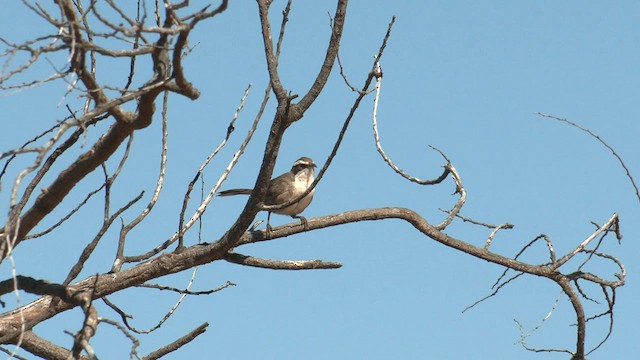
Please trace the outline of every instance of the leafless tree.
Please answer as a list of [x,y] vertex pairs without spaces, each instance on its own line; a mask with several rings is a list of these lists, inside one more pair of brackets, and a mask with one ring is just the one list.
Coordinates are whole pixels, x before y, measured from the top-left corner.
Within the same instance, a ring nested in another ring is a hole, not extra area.
[[[68,105],[69,115],[18,148],[0,154],[2,165],[0,181],[11,182],[9,201],[5,206],[6,221],[0,232],[0,260],[12,261],[14,250],[26,241],[58,241],[51,237],[61,224],[74,217],[92,196],[104,194],[103,224],[92,239],[87,239],[78,260],[61,284],[14,274],[0,283],[1,294],[22,291],[40,296],[35,301],[0,314],[0,344],[14,344],[34,355],[49,359],[90,358],[95,355],[90,342],[98,326],[114,326],[132,340],[132,356],[138,357],[136,334],[153,331],[161,325],[142,331],[128,324],[129,315],[109,296],[135,288],[148,287],[177,292],[184,296],[207,295],[234,284],[229,282],[216,289],[198,292],[150,283],[154,279],[218,261],[272,269],[332,269],[342,266],[337,262],[270,260],[237,253],[243,245],[299,234],[306,230],[297,222],[273,228],[269,236],[252,225],[258,212],[269,209],[263,203],[283,138],[291,125],[301,119],[323,90],[336,62],[347,12],[347,0],[339,0],[331,22],[331,35],[325,57],[309,90],[303,94],[292,94],[280,78],[278,61],[289,13],[290,3],[284,8],[279,30],[274,34],[269,11],[273,1],[258,0],[257,4],[270,83],[250,131],[217,181],[202,197],[193,214],[187,214],[192,191],[207,164],[227,142],[234,129],[235,116],[220,143],[198,169],[184,196],[182,209],[178,215],[179,229],[165,240],[157,241],[140,254],[126,254],[125,249],[130,233],[152,212],[162,192],[165,175],[167,129],[163,127],[161,163],[156,185],[142,210],[136,216],[132,207],[144,198],[142,193],[114,211],[111,202],[111,189],[125,166],[136,131],[146,128],[155,120],[166,124],[167,98],[175,94],[194,100],[201,95],[187,77],[183,62],[184,56],[190,56],[189,37],[201,23],[225,15],[227,0],[195,10],[188,0],[172,4],[169,0],[131,3],[126,6],[112,1],[56,0],[48,6],[25,0],[24,4],[43,22],[50,25],[51,32],[47,35],[17,43],[3,37],[3,72],[0,78],[0,87],[4,92],[21,91],[52,82],[66,82],[69,94],[79,95],[86,100],[81,106]],[[383,150],[377,128],[377,110],[383,76],[380,63],[394,23],[393,18],[361,87],[352,85],[339,67],[345,82],[355,93],[351,110],[345,114],[342,130],[309,192],[320,182],[342,144],[343,136],[363,98],[375,96],[373,121],[377,150],[391,168],[408,181],[430,186],[453,179],[458,199],[439,224],[432,224],[412,209],[390,207],[351,211],[308,219],[308,231],[368,220],[402,219],[428,238],[477,258],[500,265],[505,269],[488,298],[520,276],[533,275],[556,283],[572,304],[576,317],[576,341],[572,349],[531,349],[526,344],[526,334],[522,338],[523,347],[535,351],[566,352],[573,359],[582,359],[607,339],[587,347],[585,337],[590,319],[607,316],[612,324],[617,288],[625,283],[625,268],[616,257],[598,251],[601,244],[610,233],[620,238],[618,214],[613,214],[567,254],[557,254],[549,237],[541,235],[524,244],[516,256],[502,255],[491,250],[499,231],[511,228],[510,224],[491,225],[467,218],[460,214],[467,198],[462,179],[451,161],[437,149],[445,161],[441,175],[431,180],[421,180],[400,169]],[[184,244],[184,235],[198,230],[196,225],[205,213],[212,199],[243,153],[264,113],[272,93],[276,102],[262,161],[253,191],[237,219],[219,239],[195,245]],[[73,308],[81,308],[85,315],[69,349],[38,336],[33,330],[35,326]],[[109,230],[125,212],[133,219],[120,227],[117,249],[111,269],[92,269],[96,274],[78,282],[77,278]],[[66,215],[45,230],[35,233],[34,229],[52,214],[75,187],[96,170],[102,170],[104,181],[79,204],[64,209]],[[466,221],[489,229],[484,248],[450,236],[445,230],[456,221]],[[124,59],[130,64],[128,73],[118,74],[123,86],[114,85],[115,80],[100,75],[100,64],[114,59]],[[178,339],[142,358],[155,359],[179,348],[207,330],[205,323]],[[595,259],[608,261],[620,268],[613,281],[583,270],[586,264]],[[66,56],[66,65],[49,76],[29,78],[31,70],[58,54]],[[587,315],[582,302],[595,296],[584,290],[584,284],[595,284],[605,302],[601,314]],[[538,244],[548,247],[548,258],[534,264],[520,261],[521,255]],[[103,134],[83,152],[83,137],[88,128],[99,123],[110,124]],[[97,314],[96,301],[104,302],[113,311],[109,314]],[[118,163],[116,170],[110,174],[105,164],[110,159]],[[14,168],[30,156],[35,157],[26,167]],[[62,159],[64,154],[79,154],[75,160]],[[236,118],[244,103],[246,93],[236,111]],[[167,313],[165,319],[173,314],[179,303]],[[123,155],[116,160],[117,150],[123,148]],[[155,110],[158,103],[162,104],[162,112]],[[16,174],[9,181],[6,174]]]

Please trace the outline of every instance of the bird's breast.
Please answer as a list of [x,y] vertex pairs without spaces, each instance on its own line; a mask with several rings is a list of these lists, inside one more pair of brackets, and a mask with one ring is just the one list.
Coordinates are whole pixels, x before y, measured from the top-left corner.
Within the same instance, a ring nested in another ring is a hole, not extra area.
[[[296,215],[300,213],[306,209],[312,201],[315,190],[314,188],[312,191],[299,201],[287,207],[273,212],[289,215]],[[313,174],[303,173],[305,172],[297,174],[295,177],[294,186],[295,190],[294,191],[296,197],[302,195],[309,187],[313,182],[314,179]]]

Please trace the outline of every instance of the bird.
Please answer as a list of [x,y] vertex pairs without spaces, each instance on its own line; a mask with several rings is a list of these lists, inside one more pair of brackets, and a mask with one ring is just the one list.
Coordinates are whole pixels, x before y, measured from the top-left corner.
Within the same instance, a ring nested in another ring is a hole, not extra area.
[[[265,206],[278,205],[283,204],[293,200],[299,197],[310,187],[314,180],[314,169],[316,165],[312,159],[308,157],[301,157],[293,163],[290,171],[282,174],[277,177],[270,180],[264,202]],[[267,227],[267,238],[271,230],[270,223],[270,218],[271,212],[284,215],[287,215],[300,220],[305,231],[309,229],[307,221],[305,217],[298,215],[304,211],[312,201],[315,189],[312,189],[305,197],[290,205],[280,209],[273,209],[268,212]],[[217,196],[251,195],[253,189],[230,189],[219,192]]]

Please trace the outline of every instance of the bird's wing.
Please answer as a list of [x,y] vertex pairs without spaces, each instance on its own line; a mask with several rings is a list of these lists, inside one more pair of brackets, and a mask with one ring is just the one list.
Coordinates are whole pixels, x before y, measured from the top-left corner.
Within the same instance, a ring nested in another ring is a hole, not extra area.
[[292,185],[294,181],[294,175],[290,172],[281,175],[277,177],[270,182],[268,190],[265,199],[265,205],[273,205],[282,204],[293,198],[295,189]]

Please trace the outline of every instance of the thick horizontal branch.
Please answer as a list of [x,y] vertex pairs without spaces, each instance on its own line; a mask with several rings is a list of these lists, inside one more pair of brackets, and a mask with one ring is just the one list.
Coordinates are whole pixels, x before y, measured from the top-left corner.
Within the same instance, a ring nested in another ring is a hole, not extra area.
[[[38,336],[31,331],[28,331],[24,333],[20,347],[32,354],[44,359],[57,360],[66,360],[71,358],[71,352],[70,350],[55,344]],[[80,356],[79,360],[86,360],[87,356]]]
[[[420,215],[414,211],[406,208],[392,207],[356,210],[316,218],[308,219],[309,230],[319,229],[349,223],[364,221],[373,221],[385,219],[400,219],[406,221],[419,231],[430,238],[450,247],[454,248],[476,257],[523,272],[541,276],[549,277],[553,274],[553,270],[547,267],[532,265],[506,257],[472,245],[468,243],[450,236],[430,224]],[[244,234],[236,246],[263,241],[267,241],[296,234],[305,231],[299,221],[289,224],[273,228],[268,239],[264,230]]]
[[66,301],[72,301],[73,294],[69,290],[68,288],[62,285],[51,283],[45,280],[38,280],[31,277],[18,275],[15,279],[8,279],[0,282],[0,296],[11,292],[15,289],[26,291],[26,292],[38,295],[49,295],[58,297]]
[[[482,259],[522,272],[554,279],[567,277],[547,266],[533,265],[493,253],[450,236],[438,230],[413,210],[394,207],[358,210],[309,219],[308,224],[310,230],[319,229],[353,222],[389,219],[400,219],[409,223],[424,235],[445,245]],[[217,241],[210,244],[200,244],[189,247],[178,253],[168,253],[114,274],[104,274],[88,278],[71,286],[74,291],[81,291],[89,289],[94,299],[109,295],[123,289],[141,284],[149,280],[170,274],[177,273],[190,268],[225,258],[228,250],[220,246]],[[75,304],[63,301],[53,301],[52,296],[45,296],[16,310],[0,315],[0,338],[13,337],[20,333],[22,318],[26,319],[25,326],[27,330],[47,319],[76,306]],[[271,230],[271,240],[304,232],[303,227],[298,222],[294,224],[284,225]],[[237,246],[266,240],[264,231],[245,232],[240,238],[230,239],[231,246]]]

